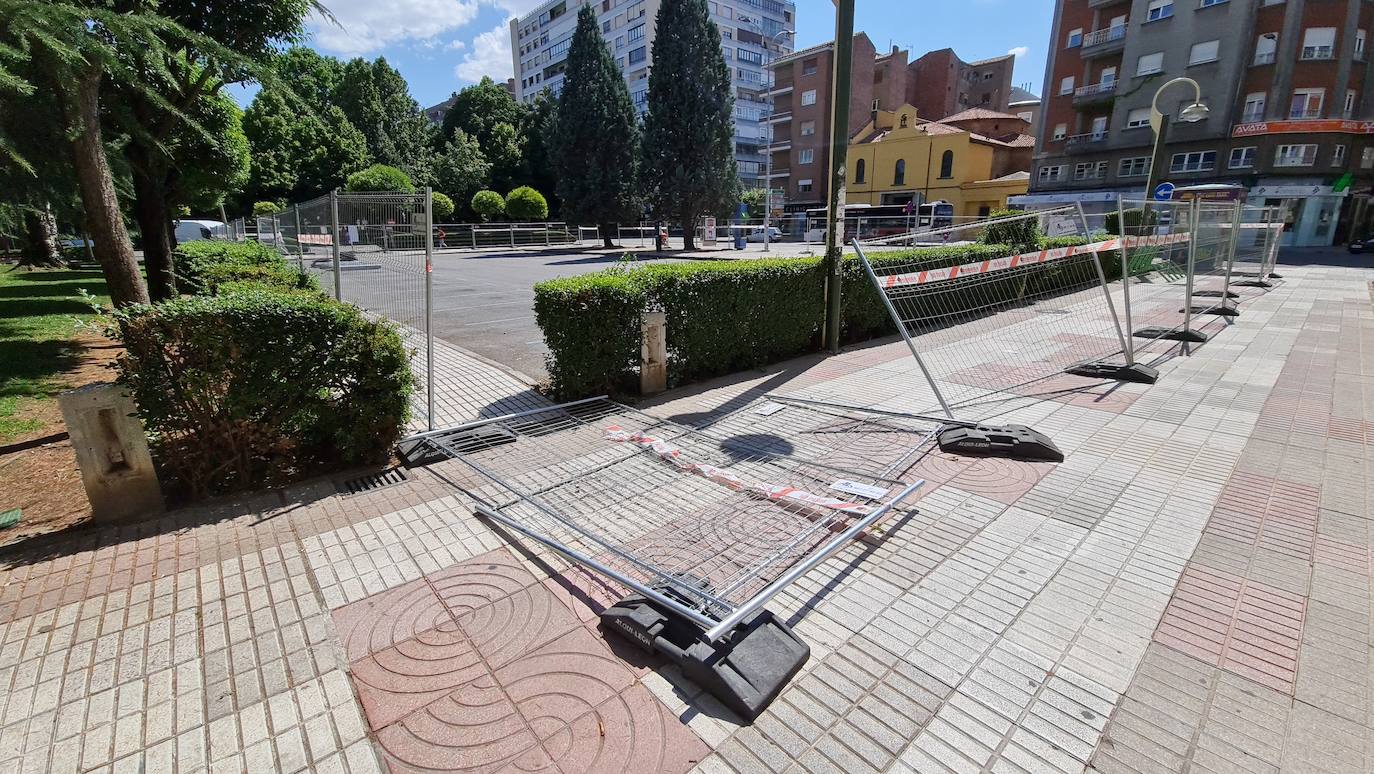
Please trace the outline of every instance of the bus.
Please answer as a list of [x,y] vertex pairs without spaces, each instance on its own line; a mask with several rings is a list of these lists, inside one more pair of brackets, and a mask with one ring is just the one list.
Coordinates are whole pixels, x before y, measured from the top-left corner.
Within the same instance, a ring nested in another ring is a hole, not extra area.
[[[857,238],[870,239],[943,228],[953,225],[955,208],[948,201],[936,200],[921,205],[917,208],[907,205],[870,205],[862,204],[846,205],[844,212],[845,227],[844,242]],[[826,229],[827,211],[825,207],[806,210],[806,241],[823,241]]]

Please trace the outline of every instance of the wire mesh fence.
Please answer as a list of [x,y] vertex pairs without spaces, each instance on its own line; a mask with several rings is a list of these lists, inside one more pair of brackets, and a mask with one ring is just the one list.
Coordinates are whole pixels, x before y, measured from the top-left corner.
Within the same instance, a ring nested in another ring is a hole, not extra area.
[[1238,313],[1232,300],[1237,297],[1230,287],[1236,244],[1240,230],[1240,205],[1234,202],[1198,202],[1196,207],[1197,218],[1194,232],[1195,252],[1193,260],[1193,279],[1189,301],[1193,315],[1206,314],[1234,316]]
[[575,244],[579,239],[577,228],[562,222],[523,222],[501,223],[435,223],[435,249],[467,249],[545,247]]
[[[1241,211],[1239,231],[1237,235],[1231,288],[1253,288],[1261,290],[1272,286],[1272,276],[1283,231],[1283,211],[1278,207],[1242,206]],[[1246,292],[1237,291],[1244,297]]]
[[[1130,350],[1110,282],[1120,276],[1116,265],[1102,258],[1118,245],[1096,233],[1079,207],[1062,207],[1011,217],[960,224],[946,228],[854,242],[861,260],[929,385],[929,395],[917,397],[919,411],[941,410],[948,416],[976,420],[991,398],[1045,390],[1044,381],[1070,371],[1112,360],[1129,365]],[[955,266],[901,253],[885,255],[877,251],[891,245],[966,244],[981,241],[1017,243],[1022,244],[1011,255]],[[1063,240],[1065,246],[1038,247],[1036,233]]]
[[315,277],[321,287],[335,297],[339,297],[338,274],[335,270],[335,227],[330,195],[327,194],[291,207],[289,223],[295,234],[295,252],[296,262],[302,271]]
[[1196,252],[1200,241],[1207,241],[1206,250],[1215,249],[1217,241],[1229,242],[1229,229],[1219,230],[1214,222],[1201,229],[1200,238],[1194,238],[1201,225],[1197,202],[1122,200],[1118,204],[1118,220],[1122,237],[1121,270],[1127,280],[1124,286],[1126,327],[1134,338],[1140,340],[1142,349],[1153,355],[1161,351],[1156,343],[1186,341],[1197,343],[1206,340],[1207,334],[1198,329],[1208,321],[1195,322],[1191,303]]

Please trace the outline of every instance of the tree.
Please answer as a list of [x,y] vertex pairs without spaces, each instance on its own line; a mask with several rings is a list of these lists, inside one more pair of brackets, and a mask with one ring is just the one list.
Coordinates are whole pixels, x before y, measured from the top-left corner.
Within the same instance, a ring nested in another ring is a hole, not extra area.
[[248,189],[249,201],[256,199],[299,201],[315,197],[341,185],[349,175],[364,168],[370,162],[364,137],[347,119],[337,106],[327,106],[318,114],[292,109],[279,89],[269,86],[260,91],[244,115],[243,124],[252,152]]
[[559,125],[557,115],[558,101],[546,87],[537,94],[519,131],[524,140],[524,157],[527,168],[526,179],[529,185],[546,194],[552,212],[561,212],[559,199],[556,192],[559,176],[556,132]]
[[524,138],[520,136],[514,124],[498,123],[493,128],[488,142],[481,146],[485,157],[491,165],[491,183],[494,188],[507,190],[517,185],[527,177],[527,168],[524,155]]
[[505,209],[505,201],[500,194],[490,190],[481,190],[474,195],[471,201],[471,206],[474,212],[484,221],[503,214]]
[[445,145],[435,164],[433,185],[451,195],[468,207],[474,194],[483,189],[489,182],[491,166],[486,160],[476,140],[461,130],[457,130],[454,135]]
[[348,192],[382,192],[415,193],[415,186],[408,176],[400,169],[382,164],[376,164],[348,176],[345,188]]
[[201,211],[217,210],[227,194],[241,190],[248,180],[251,163],[249,143],[242,127],[243,112],[229,95],[221,93],[198,100],[189,114],[206,131],[180,135],[172,144],[174,173],[170,175],[168,196],[178,210],[183,205],[189,205]]
[[255,217],[268,216],[283,212],[284,208],[276,202],[268,201],[260,201],[253,204],[252,212]]
[[767,203],[767,189],[761,188],[753,188],[743,191],[740,195],[740,201],[747,205],[747,214],[749,219],[754,220],[763,219]]
[[634,109],[621,74],[599,30],[595,12],[585,5],[579,14],[569,53],[563,90],[559,98],[556,139],[557,189],[564,218],[573,223],[598,224],[606,247],[614,247],[613,235],[618,233],[615,223],[636,218],[639,209],[637,199],[638,133]]
[[431,193],[432,199],[431,205],[432,215],[435,222],[443,222],[452,216],[456,208],[454,201],[448,196],[442,193],[436,191]]
[[488,77],[483,77],[479,83],[466,87],[453,95],[455,102],[445,116],[442,126],[442,141],[452,137],[456,129],[460,129],[476,139],[485,152],[491,143],[496,126],[503,123],[514,127],[522,124],[526,109],[510,95],[503,85],[498,84]]
[[657,218],[676,217],[682,225],[686,250],[694,249],[694,224],[701,214],[715,212],[737,200],[738,179],[734,157],[731,78],[721,50],[719,30],[711,20],[705,0],[664,0],[657,13],[653,54],[654,65],[649,75],[648,110],[644,126],[642,172],[646,196]]
[[520,220],[545,220],[548,215],[548,205],[543,195],[532,187],[522,186],[511,190],[507,195],[505,201],[505,211],[510,217]]

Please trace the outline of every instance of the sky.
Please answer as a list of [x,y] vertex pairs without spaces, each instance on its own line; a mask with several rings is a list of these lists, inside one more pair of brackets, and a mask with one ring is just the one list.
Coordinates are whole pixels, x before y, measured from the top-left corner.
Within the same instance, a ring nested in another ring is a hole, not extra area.
[[[317,17],[310,19],[310,45],[321,52],[341,58],[384,56],[409,82],[412,94],[423,108],[441,101],[449,94],[488,75],[501,82],[512,74],[507,20],[537,7],[542,0],[323,0],[341,26],[332,25]],[[927,51],[949,47],[967,62],[1012,53],[1018,54],[1013,82],[1018,85],[1029,84],[1038,95],[1043,73],[1054,3],[1050,0],[857,0],[855,30],[867,32],[879,52],[895,45],[911,50],[914,58]],[[834,32],[834,6],[830,0],[797,0],[796,48],[801,49],[830,40]],[[239,101],[246,103],[257,89],[237,89]]]

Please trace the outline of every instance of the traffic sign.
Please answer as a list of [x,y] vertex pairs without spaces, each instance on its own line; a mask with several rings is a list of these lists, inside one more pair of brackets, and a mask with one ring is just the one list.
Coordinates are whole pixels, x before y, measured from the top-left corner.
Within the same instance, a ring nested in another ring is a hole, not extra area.
[[1175,185],[1168,182],[1163,182],[1158,185],[1154,191],[1153,196],[1155,200],[1162,201],[1167,201],[1171,199],[1175,190]]

